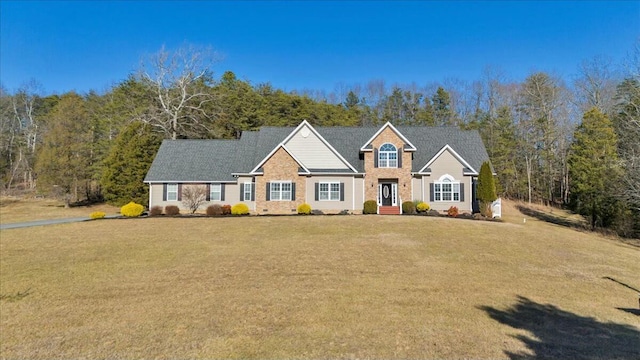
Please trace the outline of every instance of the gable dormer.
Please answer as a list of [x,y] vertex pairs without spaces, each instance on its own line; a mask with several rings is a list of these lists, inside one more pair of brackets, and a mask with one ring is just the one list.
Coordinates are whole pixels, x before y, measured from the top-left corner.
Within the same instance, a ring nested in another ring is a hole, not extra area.
[[375,168],[400,169],[406,169],[410,171],[412,164],[412,152],[416,151],[415,146],[399,131],[390,123],[386,122],[359,150],[364,153],[365,165],[365,171]]

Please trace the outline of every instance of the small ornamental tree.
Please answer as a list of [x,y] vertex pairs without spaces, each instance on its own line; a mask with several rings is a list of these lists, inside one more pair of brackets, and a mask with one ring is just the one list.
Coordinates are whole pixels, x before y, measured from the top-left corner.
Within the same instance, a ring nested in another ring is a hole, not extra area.
[[189,185],[183,187],[182,194],[182,203],[186,208],[190,210],[192,214],[196,212],[202,204],[204,204],[207,200],[207,187],[203,185]]
[[477,197],[480,202],[480,208],[481,214],[488,217],[492,217],[491,210],[491,205],[497,198],[495,183],[489,162],[484,162],[481,167],[478,179],[477,188]]

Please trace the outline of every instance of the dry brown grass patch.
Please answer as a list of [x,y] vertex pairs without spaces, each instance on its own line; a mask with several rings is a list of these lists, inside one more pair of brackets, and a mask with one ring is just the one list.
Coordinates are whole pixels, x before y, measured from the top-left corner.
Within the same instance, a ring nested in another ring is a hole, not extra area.
[[[586,334],[592,340],[603,335],[625,340],[640,333],[637,315],[621,310],[637,305],[637,294],[604,276],[632,285],[640,271],[639,250],[611,240],[539,222],[515,224],[424,217],[356,216],[271,217],[114,220],[2,231],[0,238],[0,294],[16,294],[30,288],[28,295],[14,302],[0,301],[0,353],[7,358],[465,358],[506,358],[510,353],[545,356],[545,346],[571,356],[570,346],[543,337],[546,328],[528,327],[525,321],[508,322],[505,318],[525,319],[529,309],[551,323],[596,326]],[[553,307],[571,322],[554,322]],[[634,351],[632,343],[615,342],[619,350]],[[556,334],[572,334],[581,329],[564,328]],[[526,339],[544,339],[542,346],[534,346]],[[593,352],[586,339],[577,346]],[[601,324],[616,324],[621,327],[605,327]]]

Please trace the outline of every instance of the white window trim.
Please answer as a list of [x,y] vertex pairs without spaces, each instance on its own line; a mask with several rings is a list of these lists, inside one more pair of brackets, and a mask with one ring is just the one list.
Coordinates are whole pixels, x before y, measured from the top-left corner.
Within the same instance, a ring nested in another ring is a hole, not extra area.
[[[252,183],[250,182],[247,182],[243,183],[243,195],[244,201],[251,201],[252,195]],[[248,198],[247,196],[248,193]]]
[[[269,190],[270,194],[270,201],[291,201],[292,196],[292,185],[291,187],[292,181],[271,181]],[[283,194],[282,185],[284,185],[285,184],[289,184],[289,198],[283,198]],[[274,194],[273,187],[274,184],[280,184],[279,189],[277,193],[279,195],[278,198],[274,198]]]
[[[340,182],[334,181],[320,181],[318,187],[318,201],[340,201]],[[322,199],[322,185],[327,185],[327,199]],[[338,188],[337,192],[331,190],[332,185],[336,185],[339,187]],[[338,196],[336,198],[332,198],[331,195],[333,193]]]
[[[174,183],[172,184],[167,184],[166,189],[166,201],[178,201],[178,184]],[[174,194],[175,195],[174,198],[170,197],[170,194]],[[175,190],[171,189],[175,186]]]
[[[385,143],[380,146],[378,153],[378,168],[398,168],[398,148],[394,145],[390,143]],[[395,149],[394,151],[388,150],[381,150],[386,145],[391,145]],[[395,159],[390,159],[389,156],[391,154],[395,154]],[[391,166],[391,161],[394,161],[394,166]],[[386,155],[384,160],[382,158],[383,155]],[[385,165],[383,167],[383,160]]]
[[[210,201],[221,201],[222,193],[222,184],[210,184],[210,193],[209,195]],[[218,189],[218,191],[214,191],[215,187],[219,188]],[[213,194],[217,194],[217,198],[213,196],[215,195]]]
[[[460,202],[460,181],[456,181],[451,175],[445,174],[438,179],[438,181],[434,182],[434,195],[433,193],[434,202]],[[451,190],[446,192],[443,189],[443,185],[451,185]],[[451,200],[445,200],[443,195],[447,193],[450,195]],[[458,199],[456,201],[455,196],[457,194]],[[439,191],[435,188],[440,187]],[[438,195],[440,195],[440,199],[438,199]],[[457,192],[455,189],[457,186]]]

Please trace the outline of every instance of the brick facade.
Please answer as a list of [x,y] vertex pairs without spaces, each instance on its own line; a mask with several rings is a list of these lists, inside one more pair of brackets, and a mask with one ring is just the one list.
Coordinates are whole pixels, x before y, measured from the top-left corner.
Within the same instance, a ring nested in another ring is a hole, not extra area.
[[[263,164],[263,176],[256,176],[256,192],[255,196],[256,202],[256,214],[291,214],[297,212],[297,207],[304,202],[304,198],[306,190],[306,177],[298,175],[299,164],[281,147]],[[295,184],[295,200],[291,201],[266,201],[266,184],[273,181],[290,181]]]
[[[364,153],[365,179],[365,200],[377,200],[378,185],[381,179],[386,180],[397,180],[398,186],[398,205],[401,205],[401,201],[412,201],[411,194],[412,179],[411,175],[412,163],[412,152],[402,151],[402,168],[378,168],[374,167],[374,151]],[[404,141],[388,126],[371,142],[374,148],[379,148],[385,143],[392,143],[397,149],[401,150],[404,145]]]

